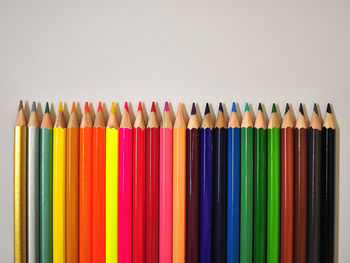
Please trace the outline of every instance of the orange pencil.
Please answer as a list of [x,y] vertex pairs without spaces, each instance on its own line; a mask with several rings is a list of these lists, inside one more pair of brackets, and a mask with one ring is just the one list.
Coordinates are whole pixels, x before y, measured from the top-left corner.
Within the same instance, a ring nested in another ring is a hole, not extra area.
[[93,163],[92,186],[92,261],[97,263],[106,261],[106,212],[106,207],[105,205],[106,197],[106,137],[105,122],[103,117],[101,101],[99,103],[93,130]]
[[182,109],[181,102],[178,107],[177,115],[175,121],[173,131],[173,263],[185,263],[185,234],[186,202],[186,125],[183,114]]
[[79,239],[78,234],[78,201],[79,187],[78,189],[79,179],[78,175],[79,171],[79,124],[78,120],[74,101],[73,103],[71,114],[67,128],[67,147],[66,174],[67,178],[66,201],[66,246],[66,257],[67,263],[74,263],[79,261],[78,252],[78,243]]
[[80,262],[90,263],[92,259],[92,255],[91,250],[92,250],[91,217],[91,193],[92,189],[91,185],[92,181],[92,122],[91,117],[89,111],[89,106],[87,101],[85,107],[85,111],[83,115],[80,127],[80,148],[79,187],[79,256]]

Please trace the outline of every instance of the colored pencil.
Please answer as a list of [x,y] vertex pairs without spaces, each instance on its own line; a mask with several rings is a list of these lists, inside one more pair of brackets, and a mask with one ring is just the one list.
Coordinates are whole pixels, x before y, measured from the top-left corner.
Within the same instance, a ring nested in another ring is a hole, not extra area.
[[160,188],[159,197],[159,263],[172,263],[172,214],[173,192],[173,124],[170,115],[168,102],[165,102],[163,117],[160,129],[160,154],[159,184]]
[[66,195],[65,191],[66,187],[66,125],[63,113],[62,103],[60,102],[57,116],[53,131],[53,262],[57,263],[60,262],[65,262],[66,258],[66,226],[65,221]]
[[248,103],[246,103],[244,115],[242,120],[241,129],[241,196],[240,209],[241,215],[240,220],[240,258],[241,262],[252,262],[253,244],[253,123]]
[[80,145],[79,164],[80,162],[79,171],[79,258],[80,262],[84,262],[88,263],[92,261],[92,227],[91,223],[92,189],[92,123],[91,116],[89,110],[89,105],[87,101],[85,104],[85,110],[82,119],[80,127],[80,136],[79,134]]
[[173,263],[184,263],[186,259],[185,243],[186,231],[186,161],[186,125],[183,114],[182,107],[181,103],[179,103],[178,109],[174,125],[173,132]]
[[267,198],[267,179],[266,175],[267,171],[266,161],[267,149],[267,139],[266,122],[264,118],[263,111],[261,103],[259,103],[257,115],[254,127],[254,210],[253,251],[253,259],[254,263],[262,263],[266,262],[266,216],[267,212],[266,210],[267,206],[266,202]]
[[233,103],[230,117],[228,125],[228,147],[227,151],[228,153],[227,170],[228,174],[227,181],[228,179],[227,186],[227,262],[232,263],[238,263],[240,259],[239,254],[240,256],[240,160],[241,152],[240,154],[241,146],[241,125],[237,113],[236,105],[237,104]]
[[71,113],[67,128],[67,173],[66,208],[66,221],[67,243],[67,254],[66,263],[74,263],[79,261],[79,215],[78,216],[79,210],[79,123],[76,111],[75,102],[73,102]]
[[111,106],[110,112],[107,124],[106,133],[106,263],[118,263],[118,159],[119,137],[119,126],[116,114],[116,110],[114,101]]
[[272,112],[270,118],[267,131],[268,137],[268,147],[267,168],[268,166],[267,180],[268,184],[267,189],[267,257],[267,262],[272,263],[279,262],[280,258],[280,188],[280,121],[277,114],[275,103],[272,107]]
[[157,120],[155,103],[152,102],[150,117],[147,125],[146,134],[146,229],[146,263],[158,263],[159,255],[159,125]]
[[28,240],[27,245],[27,259],[29,263],[35,262],[39,261],[39,244],[40,240],[39,227],[39,218],[40,214],[39,209],[39,164],[39,153],[40,143],[39,139],[40,133],[40,125],[35,102],[33,102],[31,111],[28,122],[28,126],[27,130],[28,134],[27,161],[27,192],[27,240]]
[[200,169],[200,125],[197,116],[195,102],[192,105],[191,113],[186,131],[186,262],[190,262],[194,263],[199,262],[199,191],[200,183],[199,185]]
[[49,105],[50,104],[46,103],[45,111],[42,122],[40,133],[40,262],[52,262],[52,255],[53,251],[52,244],[53,239],[52,238],[52,200],[53,196],[52,189],[53,185],[52,170],[52,161],[53,139],[53,127],[50,115],[49,109]]
[[133,174],[132,183],[133,187],[132,192],[132,208],[133,206],[132,215],[132,234],[133,232],[132,241],[132,254],[133,252],[132,261],[135,263],[140,263],[145,262],[145,191],[145,143],[146,143],[145,139],[146,135],[145,128],[145,124],[142,110],[141,101],[139,104],[133,129],[133,140],[132,144],[133,148],[133,158],[132,162],[133,166],[132,176]]
[[330,105],[328,103],[323,127],[322,131],[322,135],[324,144],[324,152],[322,161],[323,165],[322,171],[323,171],[322,177],[321,200],[321,242],[320,247],[321,253],[320,258],[321,262],[328,263],[334,263],[334,222],[335,200],[335,125],[333,116]]
[[307,222],[307,263],[313,263],[320,262],[320,220],[321,213],[320,209],[321,201],[321,187],[322,165],[321,163],[322,159],[322,125],[318,113],[317,105],[315,103],[308,133],[308,192],[308,198],[307,211],[308,215]]
[[26,123],[22,101],[20,101],[15,123],[14,128],[14,262],[16,263],[23,262],[27,262],[27,253],[26,224],[27,226],[26,217],[26,211],[27,207],[26,200],[27,191],[26,188],[26,165],[27,161],[26,154],[27,130]]
[[99,103],[93,129],[93,154],[92,159],[93,163],[92,168],[92,262],[106,262],[106,165],[106,135],[105,122],[102,110],[102,104],[100,101]]
[[295,222],[294,237],[294,262],[306,263],[307,247],[307,126],[302,103],[300,103],[299,111],[296,123],[295,132],[295,147],[294,151],[295,155],[295,181],[294,196],[295,200],[294,205],[294,218]]
[[213,220],[212,255],[212,262],[221,263],[226,262],[226,246],[227,210],[227,139],[227,124],[224,117],[222,104],[220,102],[217,118],[213,132]]
[[200,263],[210,263],[212,259],[211,246],[212,248],[212,212],[213,178],[213,127],[212,118],[211,118],[209,105],[210,104],[206,103],[205,113],[200,131],[201,135],[201,165],[200,170],[201,174],[200,183]]
[[126,101],[119,131],[119,162],[118,205],[118,257],[119,262],[126,263],[132,262],[132,191],[132,139],[133,141],[132,132],[132,127],[129,115],[128,103]]
[[295,126],[291,111],[287,102],[284,118],[281,127],[281,248],[281,254],[280,259],[281,263],[293,263],[293,250],[294,228],[294,126]]

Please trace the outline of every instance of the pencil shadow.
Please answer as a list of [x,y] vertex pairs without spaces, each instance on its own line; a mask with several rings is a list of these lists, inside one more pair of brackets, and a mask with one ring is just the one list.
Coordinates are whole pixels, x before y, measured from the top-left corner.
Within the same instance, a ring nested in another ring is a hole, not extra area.
[[187,109],[185,104],[183,103],[181,103],[182,107],[183,114],[186,125],[187,126],[188,121],[189,117]]
[[213,122],[213,126],[214,124],[215,126],[216,118],[215,112],[213,108],[212,103],[209,103],[210,114]]
[[162,119],[162,116],[160,108],[158,102],[155,102],[156,112],[157,120],[158,124],[160,124]]
[[50,110],[50,114],[53,125],[54,125],[56,118],[56,112],[54,103],[51,103]]
[[148,124],[149,117],[146,105],[143,101],[142,104],[142,111],[146,127],[147,127],[147,122]]
[[93,103],[89,103],[89,112],[91,117],[92,123],[93,125],[94,123],[96,114],[95,109]]
[[264,118],[265,123],[268,123],[269,119],[266,108],[265,104],[261,103],[262,106],[262,110]]
[[28,101],[27,100],[24,104],[24,108],[25,118],[28,122],[29,119],[30,111],[30,106]]
[[117,102],[115,103],[116,109],[116,113],[118,125],[118,128],[121,121],[122,115],[119,103]]
[[106,124],[108,120],[109,115],[107,106],[105,102],[103,102],[102,105],[102,111],[104,119],[104,123]]
[[81,106],[79,102],[76,102],[76,112],[79,123],[80,123],[80,122],[82,118],[82,111]]
[[43,112],[42,107],[40,102],[38,102],[36,106],[37,112],[39,118],[40,124],[43,116]]
[[168,102],[170,116],[173,124],[174,124],[175,118],[175,114],[172,103],[170,102]]
[[69,120],[70,113],[68,107],[67,103],[65,101],[63,104],[63,113],[66,125],[68,124]]
[[222,103],[223,109],[224,118],[227,126],[228,119],[229,117],[229,114],[227,110],[227,107],[225,103]]
[[202,116],[200,108],[198,104],[199,103],[194,104],[197,106],[195,106],[196,108],[196,113],[198,120],[198,121],[201,127],[202,120]]
[[236,102],[235,104],[236,108],[237,116],[239,121],[241,122],[242,118],[242,113],[240,108],[240,104]]
[[249,104],[249,111],[252,119],[253,125],[255,122],[255,111],[253,106],[250,102]]
[[132,125],[132,127],[135,121],[136,116],[134,111],[133,108],[132,104],[129,102],[128,103],[129,112],[130,120]]

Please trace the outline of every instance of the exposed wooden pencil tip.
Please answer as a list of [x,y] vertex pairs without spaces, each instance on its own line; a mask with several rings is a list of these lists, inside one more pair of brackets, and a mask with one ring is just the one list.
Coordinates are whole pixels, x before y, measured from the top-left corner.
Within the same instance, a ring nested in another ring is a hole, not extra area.
[[85,112],[89,112],[89,103],[87,102],[85,102]]
[[286,103],[285,114],[289,111],[290,107],[289,109],[289,105],[290,104]]
[[219,111],[223,112],[223,106],[221,102],[220,101],[219,107]]
[[332,113],[330,103],[327,104],[327,108],[326,112],[328,113]]
[[71,112],[72,113],[76,111],[76,107],[75,102],[73,102]]
[[196,113],[196,106],[194,102],[192,105],[191,114],[191,115],[195,115]]
[[23,110],[23,104],[22,100],[20,100],[18,110],[19,112],[22,108]]
[[98,107],[97,111],[101,111],[102,109],[102,105],[101,100],[98,105]]
[[258,108],[258,110],[262,111],[263,109],[262,110],[262,105],[263,104],[259,103]]
[[206,103],[205,111],[205,115],[210,113],[210,110],[209,105],[210,104]]
[[177,114],[178,113],[182,112],[182,103],[179,103],[178,108]]
[[110,112],[112,113],[116,113],[116,109],[114,101],[113,103],[112,101],[111,108]]
[[62,112],[63,112],[63,108],[62,103],[61,101],[59,104],[59,109],[58,110]]
[[129,114],[128,102],[125,102],[124,110],[125,109]]
[[272,113],[276,113],[277,112],[275,103],[273,103],[272,108]]
[[249,111],[249,104],[247,102],[245,105],[245,112]]
[[156,112],[156,110],[155,103],[153,100],[151,108],[151,112],[157,113]]
[[318,110],[317,105],[318,104],[314,103],[313,111],[318,115]]
[[138,111],[142,111],[142,106],[141,102],[139,102],[138,107]]
[[234,102],[233,101],[231,111],[233,112],[237,112],[236,103]]
[[45,113],[50,113],[49,108],[49,104],[50,103],[46,102],[45,111]]
[[36,111],[36,105],[35,101],[33,101],[31,109],[31,113],[32,112]]
[[304,114],[304,112],[303,105],[304,104],[300,103],[299,107],[299,111],[303,116]]
[[169,111],[169,105],[167,101],[165,102],[164,111]]

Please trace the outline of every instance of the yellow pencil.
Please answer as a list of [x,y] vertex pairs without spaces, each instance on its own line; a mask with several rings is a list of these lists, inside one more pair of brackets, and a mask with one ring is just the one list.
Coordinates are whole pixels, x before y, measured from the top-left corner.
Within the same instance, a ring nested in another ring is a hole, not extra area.
[[65,263],[65,248],[66,244],[65,239],[65,181],[66,171],[65,173],[66,165],[66,125],[63,113],[62,103],[60,102],[57,116],[53,131],[53,263]]
[[118,122],[116,116],[116,112],[115,105],[116,104],[112,103],[109,118],[107,123],[106,134],[106,263],[118,263],[118,164],[119,132],[118,128],[119,128]]

